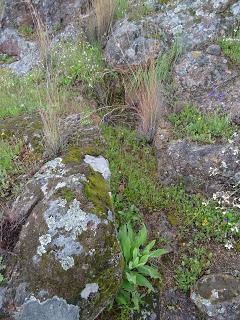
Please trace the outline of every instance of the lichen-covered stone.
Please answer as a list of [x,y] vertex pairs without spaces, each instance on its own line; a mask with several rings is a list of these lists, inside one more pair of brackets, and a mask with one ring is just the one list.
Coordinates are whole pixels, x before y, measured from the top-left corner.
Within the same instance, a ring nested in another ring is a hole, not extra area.
[[236,320],[240,319],[240,280],[232,275],[218,273],[220,274],[212,274],[205,276],[198,280],[191,293],[191,297],[192,301],[196,304],[199,309],[209,317],[209,319],[216,320]]
[[106,46],[105,53],[107,61],[114,67],[127,68],[131,65],[138,65],[152,58],[162,54],[171,43],[177,39],[181,40],[184,51],[196,50],[221,36],[226,34],[240,21],[239,8],[239,1],[235,0],[224,0],[220,1],[216,0],[178,0],[174,1],[169,1],[167,5],[161,6],[160,11],[152,15],[142,17],[137,21],[132,21],[124,20],[116,24]]
[[[71,319],[92,320],[111,302],[118,290],[121,282],[122,262],[119,245],[117,240],[114,222],[112,218],[112,204],[108,178],[110,174],[107,161],[102,157],[94,157],[86,154],[84,159],[91,159],[90,164],[80,158],[78,163],[64,163],[63,158],[59,157],[47,162],[26,185],[26,191],[18,197],[13,205],[15,210],[19,210],[22,219],[26,221],[21,231],[19,241],[15,248],[15,254],[21,259],[13,259],[11,266],[13,274],[7,288],[2,309],[7,310],[12,300],[16,308],[15,313],[15,319],[22,320],[35,320],[56,319],[50,316],[55,309],[55,314],[61,317],[57,319]],[[69,318],[63,317],[70,309]],[[24,290],[17,289],[24,286]],[[20,292],[17,299],[16,292]],[[92,180],[96,174],[97,179]]]

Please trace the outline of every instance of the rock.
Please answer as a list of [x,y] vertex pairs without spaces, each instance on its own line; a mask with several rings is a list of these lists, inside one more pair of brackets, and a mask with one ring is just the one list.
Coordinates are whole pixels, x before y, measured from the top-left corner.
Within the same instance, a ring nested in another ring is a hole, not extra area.
[[31,1],[32,7],[33,5],[35,11],[34,13],[30,6],[27,2],[20,2],[16,0],[5,0],[5,9],[2,20],[2,26],[4,27],[9,26],[13,27],[20,26],[34,26],[33,16],[36,12],[38,16],[49,27],[53,29],[57,29],[61,27],[66,25],[71,22],[80,15],[82,11],[86,10],[86,6],[88,5],[88,0],[51,0],[43,1],[35,0]]
[[159,296],[160,294],[158,289],[155,289],[155,292],[147,295],[144,297],[144,301],[142,306],[140,307],[140,311],[135,313],[133,317],[133,320],[158,320],[160,319],[159,300]]
[[143,64],[147,62],[152,58],[156,58],[159,53],[164,51],[166,47],[162,40],[151,38],[151,36],[147,37],[146,31],[140,23],[131,22],[125,19],[116,24],[112,34],[109,39],[106,45],[105,51],[105,55],[106,59],[110,65],[116,68],[128,68],[130,64],[135,66]]
[[230,275],[222,273],[217,274],[212,274],[205,276],[198,280],[191,293],[191,299],[201,311],[207,315],[210,319],[217,320],[236,320],[240,319],[240,282],[239,278],[234,277]]
[[206,51],[192,51],[184,55],[177,63],[174,68],[174,78],[178,88],[177,93],[179,104],[183,106],[190,103],[197,107],[204,112],[221,110],[229,114],[233,119],[240,115],[240,98],[239,94],[240,78],[240,74],[237,68],[233,69],[229,68],[229,61],[224,57],[219,55],[219,47],[214,45],[208,47]]
[[16,30],[7,28],[0,32],[0,53],[6,54],[12,56],[16,56],[18,61],[16,61],[10,64],[1,64],[1,67],[8,67],[19,75],[23,75],[27,73],[35,66],[39,63],[40,57],[37,44],[34,42],[25,40],[24,38],[20,36]]
[[161,142],[156,141],[156,145],[158,150],[158,167],[160,180],[163,184],[167,185],[183,183],[188,191],[196,193],[198,192],[206,194],[208,197],[229,185],[230,181],[236,178],[236,174],[240,171],[239,154],[239,142],[237,141],[230,143],[202,145],[186,140],[171,140],[162,148]]
[[170,1],[168,5],[161,7],[161,11],[151,16],[142,17],[139,21],[132,21],[124,20],[116,24],[106,46],[105,55],[108,62],[115,67],[129,67],[129,65],[137,65],[148,60],[148,59],[162,54],[171,43],[179,38],[185,51],[195,50],[211,41],[216,40],[219,36],[223,36],[227,31],[232,29],[240,20],[239,9],[239,1],[229,0],[224,0],[220,1],[216,0],[191,0],[177,1]]
[[25,222],[20,233],[19,240],[14,250],[15,259],[10,262],[8,271],[12,274],[11,279],[8,283],[4,294],[1,312],[8,311],[17,320],[67,320],[94,320],[103,309],[112,301],[120,286],[123,264],[113,218],[111,197],[108,178],[110,174],[107,160],[100,155],[89,155],[79,148],[75,147],[73,151],[70,147],[65,156],[56,158],[46,163],[26,184],[25,190],[15,201],[13,206],[19,221]]

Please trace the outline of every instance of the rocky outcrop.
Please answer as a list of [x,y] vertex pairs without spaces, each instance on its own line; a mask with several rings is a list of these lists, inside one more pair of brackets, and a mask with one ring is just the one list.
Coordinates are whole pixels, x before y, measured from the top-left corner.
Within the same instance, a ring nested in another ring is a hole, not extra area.
[[239,93],[240,79],[240,74],[238,68],[229,68],[230,60],[223,56],[220,47],[217,45],[211,45],[204,50],[200,51],[192,51],[184,55],[179,60],[176,64],[174,70],[174,79],[176,83],[178,100],[180,105],[184,106],[190,103],[204,112],[212,111],[213,112],[221,110],[222,111],[229,114],[233,120],[237,121],[240,116],[240,97]]
[[[2,301],[1,312],[9,315],[18,320],[51,320],[55,319],[64,320],[93,320],[112,301],[120,286],[122,269],[122,259],[116,235],[109,182],[110,172],[107,159],[100,155],[101,149],[95,140],[96,149],[89,145],[87,135],[81,139],[85,147],[69,146],[64,155],[48,162],[27,182],[25,189],[12,205],[12,210],[15,221],[23,224],[19,239],[14,250],[14,258],[10,262],[8,270],[11,275],[10,280],[1,295]],[[89,136],[94,137],[94,129],[88,128]]]
[[[240,18],[240,5],[238,0],[224,0],[220,1],[216,0],[190,0],[184,1],[170,1],[168,5],[161,7],[161,11],[149,16],[143,17],[138,21],[130,21],[125,20],[115,25],[112,35],[109,38],[105,52],[107,60],[113,67],[126,67],[130,65],[137,65],[148,60],[150,58],[162,54],[165,48],[170,46],[173,41],[180,38],[185,51],[189,51],[200,47],[222,36],[238,22]],[[145,46],[145,50],[141,49]]]
[[[73,21],[74,17],[78,18],[81,12],[84,11],[88,2],[87,0],[72,0],[68,1],[64,0],[53,0],[41,1],[35,0],[28,2],[32,5],[29,5],[27,1],[20,2],[16,0],[5,0],[5,7],[3,16],[2,21],[2,26],[4,27],[8,26],[12,27],[21,26],[34,26],[33,16],[37,14],[39,18],[51,28],[54,30],[64,26]],[[32,11],[32,7],[34,8]]]
[[240,174],[239,142],[237,138],[231,143],[209,144],[202,145],[186,140],[171,140],[163,145],[163,143],[159,140],[155,142],[158,149],[158,160],[159,176],[162,183],[167,185],[183,183],[187,190],[191,192],[198,192],[203,193],[209,196],[225,188],[231,184],[238,184],[240,181]]
[[191,299],[203,313],[213,320],[236,320],[240,318],[240,280],[237,278],[228,274],[218,273],[220,274],[213,274],[202,277],[196,284],[193,289],[191,293]]

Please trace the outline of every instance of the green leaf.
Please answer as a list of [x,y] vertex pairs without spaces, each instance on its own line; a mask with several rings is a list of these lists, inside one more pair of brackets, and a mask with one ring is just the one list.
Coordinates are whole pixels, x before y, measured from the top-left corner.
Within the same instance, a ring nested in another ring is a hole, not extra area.
[[125,225],[123,225],[120,229],[118,234],[118,238],[120,242],[122,250],[125,260],[125,261],[127,264],[130,259],[130,251],[131,247],[130,240],[128,236],[127,226]]
[[143,266],[141,266],[137,268],[138,271],[143,274],[147,276],[149,276],[154,279],[159,279],[160,277],[159,273],[158,272],[157,268],[152,267],[147,265]]
[[149,257],[152,258],[157,258],[164,254],[168,253],[168,250],[164,249],[157,249],[157,250],[150,252]]
[[154,246],[156,242],[156,240],[151,241],[144,249],[143,252],[144,255],[150,253],[150,251]]
[[142,228],[137,234],[134,240],[133,244],[134,248],[138,248],[143,245],[144,245],[144,244],[147,240],[147,230],[145,224]]
[[131,283],[132,283],[136,285],[136,274],[130,271],[131,272],[126,272],[127,280]]
[[138,265],[139,266],[145,265],[148,261],[149,257],[149,255],[145,255],[141,257]]
[[126,290],[126,291],[130,292],[134,291],[134,285],[127,280],[125,279],[122,284],[122,289]]
[[139,252],[139,248],[134,248],[133,251],[133,262],[138,256]]
[[155,292],[154,291],[154,289],[152,285],[142,274],[135,272],[136,279],[136,283],[137,285],[145,287],[149,289],[149,291]]
[[[131,263],[132,262],[129,263],[129,268],[132,269],[137,267],[139,263],[140,258],[139,257],[135,257],[137,258]],[[131,265],[131,266],[130,268],[130,263]]]
[[120,305],[127,305],[129,304],[129,300],[130,296],[127,298],[124,291],[125,290],[121,290],[116,297],[116,302]]

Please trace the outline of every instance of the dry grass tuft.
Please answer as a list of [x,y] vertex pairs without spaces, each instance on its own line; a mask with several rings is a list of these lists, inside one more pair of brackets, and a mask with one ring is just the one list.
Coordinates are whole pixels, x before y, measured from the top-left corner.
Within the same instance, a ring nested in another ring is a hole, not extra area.
[[113,19],[117,6],[116,0],[94,0],[92,6],[93,4],[93,8],[96,20],[96,30],[97,40],[101,40],[103,36],[108,34],[112,24]]

